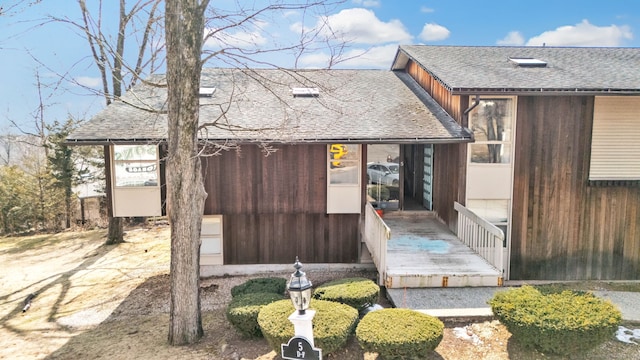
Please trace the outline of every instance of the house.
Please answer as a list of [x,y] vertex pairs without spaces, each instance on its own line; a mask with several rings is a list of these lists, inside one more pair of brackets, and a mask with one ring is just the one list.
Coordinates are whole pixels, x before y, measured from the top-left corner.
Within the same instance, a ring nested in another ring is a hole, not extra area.
[[[366,172],[367,144],[457,144],[472,141],[471,133],[456,122],[407,73],[387,70],[302,70],[224,69],[203,69],[201,81],[200,135],[205,186],[208,196],[205,205],[202,234],[201,264],[289,264],[298,256],[308,263],[359,263],[362,255],[361,228],[367,196]],[[136,86],[119,101],[113,103],[68,137],[68,142],[76,144],[99,144],[105,146],[112,214],[117,217],[164,215],[164,162],[167,116],[164,111],[167,88],[150,86],[145,83]],[[157,76],[149,81],[161,83],[164,78]],[[338,158],[335,148],[341,148]]]
[[593,279],[640,279],[640,141],[640,48],[478,47],[439,46],[400,46],[391,69],[409,74],[461,125],[473,131],[475,142],[467,144],[434,144],[434,162],[434,210],[454,229],[456,220],[451,204],[457,201],[502,228],[506,236],[505,246],[509,261],[508,279],[547,279],[552,280]]
[[[201,84],[200,135],[206,193],[202,235],[201,264],[289,264],[297,255],[307,263],[359,263],[365,250],[361,242],[368,204],[366,165],[372,145],[391,144],[399,146],[400,169],[398,193],[400,211],[415,206],[432,212],[453,231],[457,231],[459,204],[500,228],[504,234],[505,274],[506,279],[640,279],[640,142],[640,49],[610,48],[400,46],[389,70],[317,70],[203,69]],[[113,216],[151,216],[164,214],[164,162],[167,117],[164,112],[166,89],[140,84],[68,137],[70,144],[104,144]],[[149,80],[162,83],[161,75]]]

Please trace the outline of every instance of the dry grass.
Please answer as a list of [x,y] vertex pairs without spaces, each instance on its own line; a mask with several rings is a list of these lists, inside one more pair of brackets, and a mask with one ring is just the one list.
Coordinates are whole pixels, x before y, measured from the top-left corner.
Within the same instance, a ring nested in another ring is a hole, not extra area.
[[[198,344],[182,347],[167,346],[169,298],[168,283],[169,255],[169,233],[166,224],[127,230],[126,243],[116,246],[104,246],[105,231],[99,230],[35,236],[0,238],[0,260],[3,270],[0,280],[0,358],[5,359],[222,359],[253,359],[272,360],[278,358],[263,340],[242,339],[225,318],[224,311],[230,297],[230,288],[245,281],[248,277],[209,278],[202,281],[202,305],[205,336]],[[444,339],[431,359],[554,359],[543,354],[520,349],[502,325],[496,321],[467,324],[468,333],[477,335],[477,342],[456,337],[453,325],[446,327]],[[640,359],[640,346],[625,344],[612,340],[590,353],[578,355],[574,359]],[[364,353],[353,339],[347,348],[337,354],[325,355],[325,359],[354,360],[358,359],[373,360],[377,355]],[[315,284],[346,275],[341,273],[309,273]],[[22,313],[23,301],[30,294],[36,295],[29,310]],[[372,274],[347,274],[368,276]]]

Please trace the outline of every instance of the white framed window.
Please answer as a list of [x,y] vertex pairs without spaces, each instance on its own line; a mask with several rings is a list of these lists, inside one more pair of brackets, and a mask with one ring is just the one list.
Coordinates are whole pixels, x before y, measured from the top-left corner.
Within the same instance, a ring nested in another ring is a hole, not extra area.
[[156,145],[116,145],[113,147],[114,175],[114,187],[120,187],[159,186],[158,149]]
[[594,109],[589,177],[589,181],[640,181],[640,143],[638,139],[640,135],[640,97],[634,96],[596,96],[594,104]]
[[361,209],[361,178],[361,145],[357,144],[328,144],[327,149],[327,213],[360,213]]
[[478,104],[471,112],[469,118],[469,126],[473,131],[475,142],[469,145],[469,154],[471,163],[493,164],[508,164],[512,162],[512,138],[515,113],[515,99],[510,97],[508,98],[484,98],[480,99]]

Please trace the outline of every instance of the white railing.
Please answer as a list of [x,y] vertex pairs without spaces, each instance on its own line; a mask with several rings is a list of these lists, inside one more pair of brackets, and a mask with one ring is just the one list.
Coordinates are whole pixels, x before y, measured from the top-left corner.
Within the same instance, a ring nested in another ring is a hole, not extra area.
[[454,207],[458,214],[457,236],[468,246],[495,267],[502,273],[504,273],[504,266],[503,259],[504,253],[503,249],[504,237],[502,230],[480,217],[464,206],[455,201]]
[[378,284],[383,286],[386,275],[386,266],[387,242],[390,238],[391,234],[391,230],[384,222],[370,203],[367,203],[365,207],[365,217],[364,236],[365,242],[378,271]]

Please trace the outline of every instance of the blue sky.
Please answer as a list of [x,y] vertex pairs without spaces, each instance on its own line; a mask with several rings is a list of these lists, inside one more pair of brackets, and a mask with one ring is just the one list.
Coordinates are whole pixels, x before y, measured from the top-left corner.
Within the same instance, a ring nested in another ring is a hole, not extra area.
[[[228,44],[234,41],[250,46],[269,48],[273,42],[283,43],[294,41],[302,29],[311,29],[321,24],[328,24],[333,32],[349,43],[343,54],[351,60],[340,63],[340,67],[388,69],[399,44],[486,46],[591,46],[640,47],[640,0],[578,0],[494,1],[448,0],[432,1],[410,0],[347,0],[322,17],[314,13],[303,14],[298,11],[274,14],[242,29],[229,32],[223,40]],[[21,0],[0,0],[3,11],[0,16],[0,118],[0,135],[19,132],[11,125],[10,120],[30,130],[39,104],[35,73],[38,73],[44,86],[42,92],[46,121],[63,120],[69,115],[79,119],[88,118],[102,108],[104,100],[76,84],[98,88],[99,74],[92,62],[85,39],[69,26],[57,23],[39,24],[50,15],[78,20],[80,13],[75,0],[43,0],[34,6],[12,8],[11,4]],[[288,53],[273,54],[265,60],[284,67],[326,67],[330,53],[321,49],[302,55],[296,60]],[[104,11],[106,21],[117,21],[117,2],[109,0]],[[212,0],[212,6],[234,7],[236,0]],[[77,83],[57,81],[61,73]],[[220,44],[209,42],[206,49],[214,49]],[[225,66],[214,61],[206,66]]]

